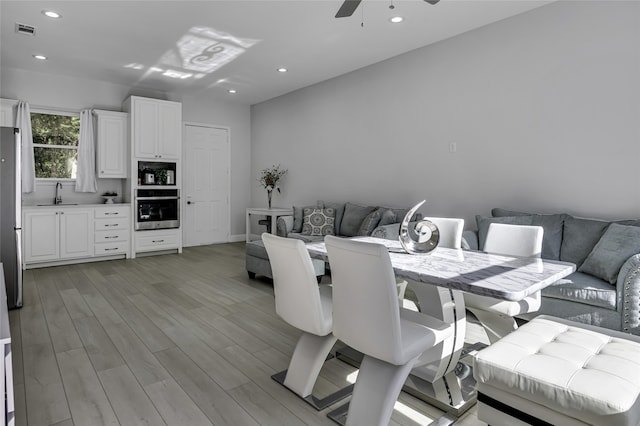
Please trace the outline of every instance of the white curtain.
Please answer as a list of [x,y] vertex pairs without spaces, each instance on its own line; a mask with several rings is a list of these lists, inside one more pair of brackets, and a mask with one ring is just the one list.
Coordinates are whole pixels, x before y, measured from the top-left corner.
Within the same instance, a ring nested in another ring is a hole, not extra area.
[[22,193],[30,193],[35,191],[35,171],[34,154],[32,132],[30,112],[30,108],[28,102],[19,101],[17,109],[16,123],[15,126],[20,129],[21,145],[21,152],[22,162],[21,166],[22,180]]
[[96,192],[97,188],[96,184],[95,167],[95,150],[92,111],[87,109],[80,112],[80,135],[78,147],[78,157],[76,177],[76,192]]

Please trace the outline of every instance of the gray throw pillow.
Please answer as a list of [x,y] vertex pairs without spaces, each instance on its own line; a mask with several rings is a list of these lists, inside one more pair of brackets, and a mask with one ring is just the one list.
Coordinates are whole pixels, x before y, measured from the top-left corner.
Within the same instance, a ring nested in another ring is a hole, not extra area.
[[585,260],[596,244],[604,233],[610,222],[597,220],[576,218],[569,216],[564,220],[563,236],[560,255],[560,260],[573,263],[579,268]]
[[386,209],[382,214],[380,220],[378,224],[378,226],[382,226],[399,222],[402,219],[398,219],[397,215],[395,211],[391,209]]
[[562,241],[564,219],[570,216],[566,214],[533,214],[515,211],[499,208],[495,208],[491,210],[493,217],[520,216],[525,216],[529,215],[533,216],[531,225],[542,227],[544,231],[541,257],[546,259],[559,260],[560,256]]
[[612,223],[607,229],[586,259],[578,271],[586,273],[600,278],[612,284],[616,284],[619,272],[625,261],[634,254],[640,253],[640,227],[624,225],[620,225],[616,223]]
[[534,214],[532,220],[532,225],[542,227],[544,231],[541,257],[545,259],[559,260],[561,251],[564,223],[565,218],[570,216],[566,214],[556,214],[544,215]]
[[292,232],[299,233],[303,232],[302,231],[303,221],[304,209],[309,208],[313,209],[316,206],[304,206],[306,207],[293,206],[293,212],[294,219]]
[[317,209],[319,208],[305,208],[303,218],[302,235],[317,236],[334,235],[334,230],[335,210],[332,208]]
[[489,227],[491,223],[500,223],[518,225],[531,225],[533,217],[531,215],[521,216],[490,217],[480,216],[482,215],[476,215],[476,219],[478,230],[478,236],[479,250],[484,250],[484,245]]
[[340,231],[339,235],[351,237],[352,236],[356,236],[363,221],[368,214],[376,210],[376,207],[368,206],[367,207],[361,206],[347,202],[345,205],[345,210],[340,227]]
[[376,227],[377,227],[381,217],[381,209],[377,209],[366,216],[362,222],[357,233],[358,236],[369,236]]

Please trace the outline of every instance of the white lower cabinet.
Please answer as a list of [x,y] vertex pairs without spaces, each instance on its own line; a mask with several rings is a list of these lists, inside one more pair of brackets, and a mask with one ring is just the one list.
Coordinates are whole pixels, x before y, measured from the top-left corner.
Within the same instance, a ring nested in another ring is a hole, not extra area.
[[94,214],[94,256],[106,256],[120,254],[125,254],[128,259],[130,256],[130,236],[131,222],[128,205],[114,206],[96,207]]
[[92,209],[59,208],[43,209],[24,212],[25,254],[25,263],[32,263],[93,256],[93,216]]
[[49,264],[73,263],[79,261],[90,261],[99,257],[118,255],[129,258],[131,253],[130,234],[131,227],[130,220],[130,205],[124,204],[116,206],[68,207],[41,207],[23,209],[24,255],[24,261],[25,267],[47,266]]
[[146,252],[162,250],[170,250],[177,249],[181,251],[181,229],[164,229],[162,230],[153,230],[137,231],[135,234],[135,252]]

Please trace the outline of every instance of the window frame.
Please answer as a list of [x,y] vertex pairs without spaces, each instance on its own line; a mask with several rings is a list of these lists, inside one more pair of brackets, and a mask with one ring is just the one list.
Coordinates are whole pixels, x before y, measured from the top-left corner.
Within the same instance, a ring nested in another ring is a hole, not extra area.
[[[76,117],[80,120],[80,111],[48,108],[39,107],[35,107],[30,110],[30,114],[43,114],[63,116]],[[41,144],[33,143],[33,148],[56,148],[73,150],[72,149],[78,150],[80,136],[78,133],[78,144],[74,146]],[[36,182],[75,182],[77,178],[51,178],[37,177],[36,175]]]

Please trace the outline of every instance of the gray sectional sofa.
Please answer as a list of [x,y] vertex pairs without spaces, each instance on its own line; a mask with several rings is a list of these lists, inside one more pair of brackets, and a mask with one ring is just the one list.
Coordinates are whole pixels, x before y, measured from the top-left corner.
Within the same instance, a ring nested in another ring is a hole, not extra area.
[[[376,228],[400,223],[409,210],[408,209],[374,206],[361,206],[350,202],[342,203],[318,201],[315,205],[299,207],[293,206],[294,214],[291,216],[282,216],[278,218],[276,234],[283,237],[294,238],[307,242],[322,241],[327,233],[344,237],[371,235]],[[247,243],[245,264],[247,272],[251,279],[258,275],[272,278],[270,263],[262,242],[258,240]],[[319,278],[325,273],[325,263],[314,259],[313,263],[316,273]]]
[[541,314],[554,316],[640,335],[640,220],[606,221],[574,217],[568,214],[556,214],[540,215],[495,208],[492,212],[492,217],[476,216],[478,231],[465,231],[463,237],[466,248],[482,250],[489,224],[493,222],[543,226],[544,232],[542,257],[575,263],[578,271],[542,290],[542,308],[536,314],[528,314],[524,318],[529,319]]

